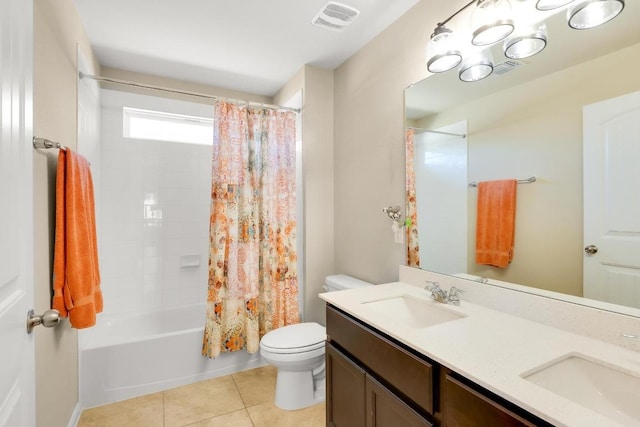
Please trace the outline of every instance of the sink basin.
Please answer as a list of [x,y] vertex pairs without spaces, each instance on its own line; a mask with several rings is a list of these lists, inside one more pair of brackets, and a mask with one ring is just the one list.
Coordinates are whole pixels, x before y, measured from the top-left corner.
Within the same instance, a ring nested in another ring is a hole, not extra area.
[[632,425],[637,426],[640,422],[640,378],[628,374],[599,362],[589,360],[579,355],[571,355],[549,366],[543,367],[523,376],[527,380],[532,382],[554,393],[625,425]]
[[384,299],[376,300],[362,303],[369,308],[377,312],[382,316],[388,318],[401,322],[412,328],[422,328],[439,324],[459,319],[467,316],[448,309],[442,304],[435,303],[430,300],[422,299],[407,295],[403,295]]

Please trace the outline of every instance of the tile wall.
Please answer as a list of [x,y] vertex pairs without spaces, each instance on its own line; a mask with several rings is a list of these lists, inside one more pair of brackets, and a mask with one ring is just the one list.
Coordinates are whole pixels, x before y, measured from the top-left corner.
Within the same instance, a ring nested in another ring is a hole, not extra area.
[[128,107],[204,117],[213,117],[213,106],[103,89],[101,125],[102,184],[99,191],[101,214],[98,226],[104,312],[110,314],[156,310],[205,302],[207,286],[208,230],[211,154],[211,146],[123,138],[122,107]]

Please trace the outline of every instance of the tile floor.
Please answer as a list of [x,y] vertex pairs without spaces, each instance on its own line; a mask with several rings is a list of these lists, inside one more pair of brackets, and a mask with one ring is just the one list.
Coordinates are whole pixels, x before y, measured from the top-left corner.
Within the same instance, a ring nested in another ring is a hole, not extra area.
[[273,404],[277,369],[271,366],[258,368],[124,401],[84,410],[77,427],[97,426],[102,427],[181,427],[185,426],[198,427],[290,427],[318,427],[325,426],[325,403],[295,411],[284,411]]

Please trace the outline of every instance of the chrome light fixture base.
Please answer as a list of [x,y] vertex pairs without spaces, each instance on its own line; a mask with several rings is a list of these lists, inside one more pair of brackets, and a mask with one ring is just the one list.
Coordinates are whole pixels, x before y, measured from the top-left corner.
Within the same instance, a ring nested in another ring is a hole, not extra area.
[[464,82],[475,82],[484,79],[493,73],[493,69],[494,69],[492,61],[488,58],[484,57],[479,60],[466,63],[461,66],[459,70],[459,79]]
[[473,11],[471,19],[473,29],[471,43],[476,46],[487,46],[505,39],[514,31],[515,25],[511,17],[512,12],[509,0],[478,0],[476,4],[476,9]]
[[536,7],[538,10],[545,11],[553,10],[565,6],[574,1],[575,0],[537,0]]
[[435,55],[427,61],[427,68],[429,72],[434,73],[439,73],[448,71],[460,64],[462,57],[459,51],[448,51],[440,54]]
[[504,46],[504,53],[507,58],[514,59],[524,59],[535,55],[541,52],[547,46],[547,40],[546,31],[542,30],[539,30],[532,33],[507,40]]
[[500,19],[478,28],[472,33],[472,44],[476,46],[487,46],[505,39],[515,30],[515,26],[512,20],[508,19]]
[[579,30],[594,28],[607,22],[613,19],[621,13],[625,5],[625,0],[587,0],[568,12],[568,23],[571,28]]

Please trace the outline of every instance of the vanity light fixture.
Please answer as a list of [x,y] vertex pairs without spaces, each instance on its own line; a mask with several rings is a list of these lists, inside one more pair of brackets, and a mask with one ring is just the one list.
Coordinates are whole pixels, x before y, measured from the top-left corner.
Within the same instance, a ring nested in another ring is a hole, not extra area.
[[472,14],[471,21],[473,30],[471,43],[476,46],[487,46],[503,40],[511,34],[515,28],[514,22],[511,18],[511,5],[509,0],[477,0],[476,8]]
[[[547,33],[543,17],[557,12],[565,6],[568,11],[568,24],[573,29],[589,29],[610,21],[623,11],[626,0],[536,0],[534,5],[534,0],[518,0],[513,9],[510,0],[471,0],[442,22],[439,22],[431,35],[426,51],[427,55],[427,67],[430,73],[441,73],[457,67],[460,80],[467,82],[482,80],[493,73],[493,62],[490,57],[471,59],[478,55],[486,55],[490,53],[488,47],[504,39],[503,52],[506,58],[517,60],[530,57],[541,52],[547,45]],[[475,6],[471,15],[471,24],[468,30],[456,28],[452,29],[445,25],[456,16],[471,6]],[[462,39],[470,39],[471,43],[464,46]],[[519,27],[532,25],[534,29],[527,30]],[[570,7],[574,1],[576,6]],[[514,20],[517,15],[518,23]]]
[[589,0],[580,4],[568,12],[568,23],[571,28],[580,30],[593,28],[603,24],[611,20],[620,14],[624,8],[625,4],[624,0]]
[[459,79],[464,82],[475,82],[483,79],[492,74],[494,69],[492,57],[488,51],[484,53],[475,55],[464,62],[459,69]]
[[435,73],[445,72],[457,66],[462,60],[462,54],[457,48],[455,42],[453,32],[443,24],[439,23],[431,36],[427,48],[427,67],[430,72]]
[[575,0],[538,0],[536,4],[536,9],[543,11],[547,11],[559,8],[565,6],[574,1]]
[[504,47],[504,52],[505,56],[511,59],[524,59],[535,55],[540,52],[546,47],[547,41],[547,35],[546,28],[544,25],[536,30],[532,31],[527,34],[511,38],[506,41]]

